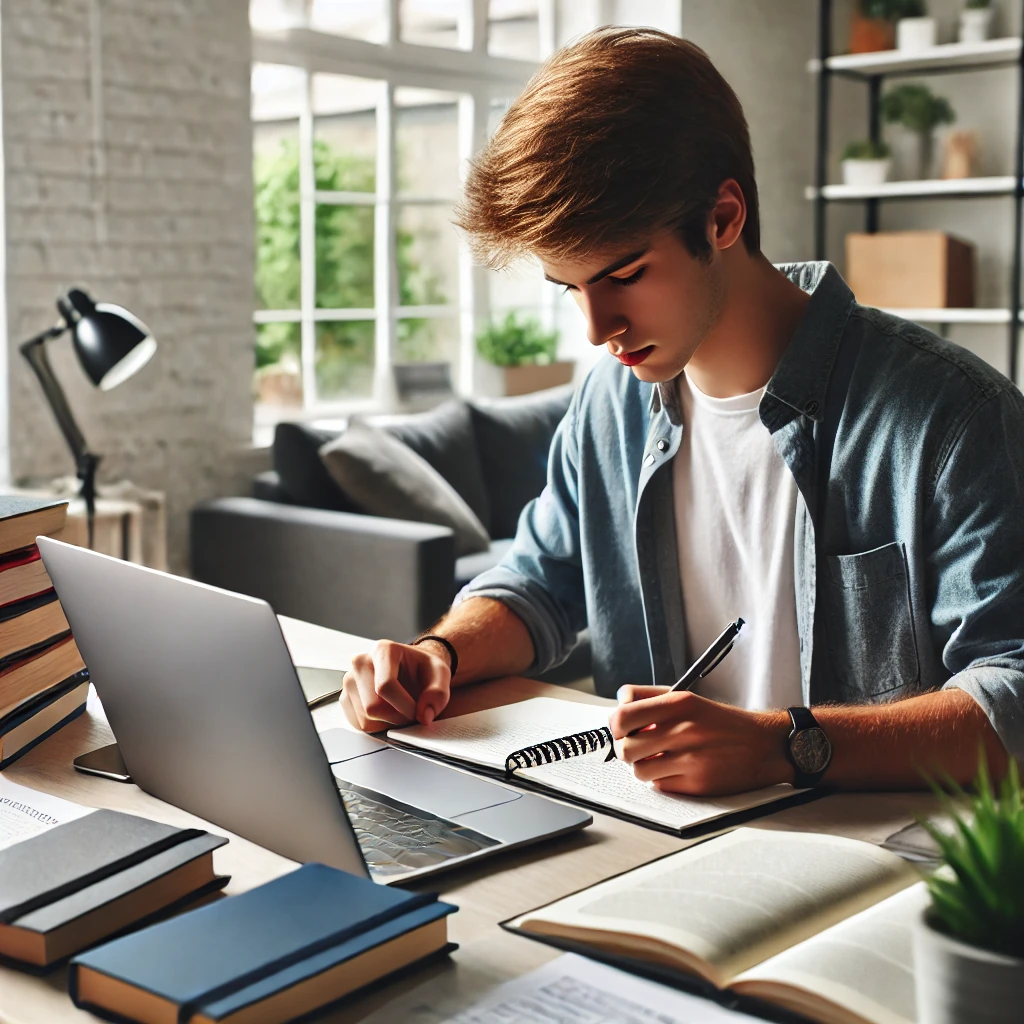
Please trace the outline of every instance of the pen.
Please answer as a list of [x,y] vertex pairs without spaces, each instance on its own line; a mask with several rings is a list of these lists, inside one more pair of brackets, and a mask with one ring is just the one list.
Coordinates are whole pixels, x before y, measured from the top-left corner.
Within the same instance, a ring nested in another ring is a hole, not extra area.
[[689,690],[701,679],[708,675],[725,657],[732,648],[745,620],[741,618],[737,618],[735,622],[730,623],[726,628],[704,653],[683,675],[671,688],[672,692]]

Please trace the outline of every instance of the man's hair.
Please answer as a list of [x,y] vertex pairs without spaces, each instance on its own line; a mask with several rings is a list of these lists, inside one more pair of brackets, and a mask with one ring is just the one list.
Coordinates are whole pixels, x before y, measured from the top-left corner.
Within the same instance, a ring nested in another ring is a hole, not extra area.
[[748,127],[736,95],[699,46],[653,29],[603,28],[554,53],[509,109],[491,140],[471,166],[455,223],[467,232],[475,257],[496,269],[527,253],[559,261],[646,243],[657,230],[676,230],[692,255],[708,260],[707,219],[725,179],[737,180],[748,207],[743,236],[749,252],[760,248],[758,201]]

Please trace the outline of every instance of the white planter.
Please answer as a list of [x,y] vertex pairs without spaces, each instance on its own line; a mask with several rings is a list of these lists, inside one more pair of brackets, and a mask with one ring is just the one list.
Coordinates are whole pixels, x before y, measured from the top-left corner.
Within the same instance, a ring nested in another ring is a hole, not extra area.
[[921,17],[919,18],[904,18],[897,21],[896,32],[897,49],[904,51],[913,52],[928,49],[935,46],[937,41],[937,23],[934,17]]
[[842,161],[842,169],[843,181],[845,185],[862,188],[868,188],[878,186],[887,180],[891,164],[890,158],[868,160],[854,159],[847,159]]
[[989,38],[993,13],[991,6],[986,8],[965,9],[960,12],[959,33],[959,42],[964,43],[978,43],[983,42]]
[[913,934],[914,970],[918,1024],[1020,1024],[1024,1002],[1024,961],[971,946],[948,937],[927,924],[927,912],[916,921]]

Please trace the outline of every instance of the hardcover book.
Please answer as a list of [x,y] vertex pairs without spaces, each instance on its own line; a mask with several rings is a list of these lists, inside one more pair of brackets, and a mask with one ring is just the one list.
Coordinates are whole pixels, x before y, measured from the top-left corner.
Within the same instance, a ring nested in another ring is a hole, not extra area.
[[67,514],[67,499],[56,500],[8,494],[0,496],[0,553],[12,552],[32,545],[38,535],[48,535],[59,531],[65,523]]

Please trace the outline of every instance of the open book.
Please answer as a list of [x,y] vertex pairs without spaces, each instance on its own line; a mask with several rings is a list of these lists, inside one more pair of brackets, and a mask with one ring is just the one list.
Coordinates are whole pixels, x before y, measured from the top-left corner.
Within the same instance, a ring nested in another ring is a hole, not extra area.
[[[792,786],[780,785],[726,797],[699,798],[663,793],[636,778],[630,766],[616,759],[606,761],[606,748],[588,754],[515,770],[515,778],[537,788],[557,793],[596,809],[617,814],[642,824],[684,834],[711,822],[795,795]],[[387,738],[397,744],[504,776],[507,759],[512,752],[562,736],[607,727],[609,707],[547,698],[535,698],[522,702],[421,725],[389,730]]]
[[663,977],[692,976],[718,988],[806,1015],[825,1024],[914,1024],[915,1014],[910,927],[927,902],[927,891],[916,870],[901,858],[870,844],[834,836],[741,828],[611,879],[506,923],[504,927],[575,951],[595,951],[605,959],[641,962]]

